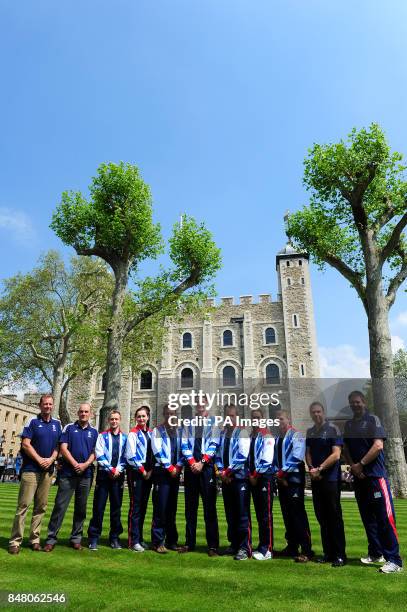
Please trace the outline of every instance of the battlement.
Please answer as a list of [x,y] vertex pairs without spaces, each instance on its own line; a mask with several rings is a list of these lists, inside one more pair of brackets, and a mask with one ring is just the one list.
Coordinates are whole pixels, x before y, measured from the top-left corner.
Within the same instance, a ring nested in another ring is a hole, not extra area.
[[[234,296],[230,296],[217,298],[209,298],[207,301],[207,305],[211,307],[232,306],[243,306],[259,304],[269,304],[273,303],[272,295],[268,293],[262,293],[264,294],[259,294],[256,300],[253,295],[243,295],[236,298]],[[281,295],[277,293],[277,298],[274,303],[281,301]]]

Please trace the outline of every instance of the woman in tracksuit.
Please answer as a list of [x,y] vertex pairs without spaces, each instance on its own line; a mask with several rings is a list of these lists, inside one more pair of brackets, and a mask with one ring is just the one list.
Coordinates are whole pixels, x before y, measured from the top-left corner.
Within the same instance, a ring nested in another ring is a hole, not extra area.
[[150,494],[152,482],[151,478],[152,468],[151,431],[148,426],[149,418],[149,407],[142,406],[136,410],[135,416],[137,425],[130,431],[128,436],[125,455],[128,466],[127,471],[127,477],[130,500],[128,519],[128,547],[135,552],[144,552],[148,547],[143,538],[143,528],[148,501]]
[[152,548],[156,553],[164,554],[171,550],[178,550],[178,533],[176,525],[176,515],[180,475],[184,461],[181,451],[181,429],[169,425],[169,418],[174,414],[166,404],[163,410],[163,423],[154,429],[152,433],[152,449],[154,457],[153,478],[153,492],[152,496],[153,506],[153,518],[151,532]]
[[[258,524],[259,534],[259,544],[257,550],[253,554],[253,558],[257,560],[268,560],[272,558],[273,554],[273,516],[272,512],[273,504],[273,469],[274,447],[275,440],[271,433],[266,429],[253,424],[252,429],[249,457],[249,473],[250,491],[252,496]],[[252,410],[251,416],[252,422],[263,418],[262,410]]]

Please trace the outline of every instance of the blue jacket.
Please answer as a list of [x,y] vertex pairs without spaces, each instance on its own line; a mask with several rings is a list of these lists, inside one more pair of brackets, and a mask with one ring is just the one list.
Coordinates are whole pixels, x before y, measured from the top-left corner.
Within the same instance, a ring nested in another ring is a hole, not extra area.
[[[220,440],[220,431],[213,425],[207,425],[203,427],[202,434],[202,446],[201,448],[202,458],[208,461],[214,457]],[[182,453],[188,463],[193,464],[195,461],[193,457],[193,452],[195,440],[195,427],[191,426],[184,427],[182,434],[182,443],[181,447]]]
[[235,427],[232,432],[229,449],[229,466],[225,469],[223,462],[223,458],[226,433],[226,429],[223,430],[220,435],[220,441],[215,460],[216,465],[220,471],[224,470],[228,474],[232,474],[238,479],[243,479],[248,477],[249,471],[248,461],[250,449],[250,438],[249,433],[246,429]]
[[142,473],[146,470],[142,464],[146,463],[147,455],[147,438],[151,439],[152,431],[148,430],[144,433],[140,428],[136,427],[129,432],[125,451],[126,460],[129,466],[138,470]]
[[255,476],[259,474],[271,473],[274,471],[273,467],[275,443],[275,440],[271,433],[267,431],[259,431],[256,437],[254,447],[255,471],[252,475]]
[[[109,430],[100,433],[98,436],[95,449],[96,458],[99,468],[105,471],[114,471],[111,464],[112,458],[112,435]],[[127,435],[122,432],[119,433],[120,438],[119,443],[119,459],[116,470],[120,472],[124,471],[126,465],[125,454],[125,450],[127,438]]]
[[303,465],[305,454],[305,439],[302,433],[290,427],[287,431],[283,438],[282,447],[282,464],[280,464],[277,451],[279,442],[282,437],[281,435],[277,436],[275,443],[274,463],[274,472],[299,472]]
[[176,456],[177,460],[174,466],[171,462],[171,443],[169,435],[164,425],[159,426],[154,428],[151,435],[152,452],[153,452],[155,459],[155,466],[164,468],[171,472],[177,469],[180,472],[185,461],[181,452],[181,428],[176,429],[176,450],[177,448]]

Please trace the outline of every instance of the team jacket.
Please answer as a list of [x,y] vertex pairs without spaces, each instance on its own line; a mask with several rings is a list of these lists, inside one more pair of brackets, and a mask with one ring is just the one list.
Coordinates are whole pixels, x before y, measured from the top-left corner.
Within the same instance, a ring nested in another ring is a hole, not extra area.
[[[202,434],[202,447],[201,449],[202,457],[207,462],[214,457],[220,440],[219,431],[214,425],[208,425],[203,427]],[[196,462],[193,456],[194,443],[195,441],[194,433],[195,435],[195,427],[191,426],[183,428],[182,435],[181,451],[187,462],[191,465]]]
[[180,472],[184,463],[184,459],[181,450],[181,429],[176,429],[177,453],[176,452],[177,460],[175,466],[171,462],[171,444],[169,435],[164,425],[159,426],[154,428],[151,435],[152,451],[155,458],[155,467],[163,467],[170,472],[176,470]]
[[255,471],[250,475],[255,476],[262,474],[273,472],[274,451],[275,445],[275,440],[271,433],[265,430],[259,432],[255,440],[254,449]]
[[144,473],[145,469],[143,465],[146,461],[147,457],[147,441],[146,436],[151,439],[152,431],[148,430],[144,433],[140,428],[136,427],[131,429],[128,435],[125,453],[125,457],[128,465],[132,468],[137,469],[140,473]]
[[247,430],[243,428],[235,427],[231,436],[229,451],[229,466],[225,469],[223,462],[224,446],[225,444],[226,430],[223,430],[220,434],[220,440],[215,460],[216,466],[227,475],[233,474],[237,479],[242,479],[247,478],[249,473],[248,464],[248,460],[250,449],[250,437]]
[[283,477],[286,473],[295,472],[299,472],[304,461],[305,453],[305,438],[300,432],[291,427],[287,431],[283,439],[282,446],[282,465],[280,465],[278,455],[278,444],[282,436],[279,435],[276,439],[275,443],[274,462],[274,471],[278,476]]
[[119,445],[119,460],[116,468],[111,467],[112,455],[112,435],[109,430],[101,433],[98,436],[95,449],[96,458],[99,468],[105,471],[109,471],[113,472],[116,470],[121,472],[126,468],[125,450],[127,438],[127,435],[120,431],[119,436],[120,436]]

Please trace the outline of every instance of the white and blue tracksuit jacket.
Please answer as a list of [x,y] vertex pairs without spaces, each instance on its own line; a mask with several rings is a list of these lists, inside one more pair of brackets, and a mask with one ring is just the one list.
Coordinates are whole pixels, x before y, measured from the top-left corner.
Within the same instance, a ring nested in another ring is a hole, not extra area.
[[273,473],[274,470],[273,465],[274,458],[275,440],[271,433],[267,431],[259,431],[256,437],[254,445],[254,455],[255,471],[251,474],[254,476],[265,474]]
[[148,442],[147,438],[151,439],[152,431],[148,429],[145,433],[140,427],[136,427],[131,429],[128,435],[125,453],[125,457],[128,465],[132,468],[137,470],[141,473],[145,473],[144,463],[146,463]]
[[274,465],[274,472],[275,472],[282,476],[286,473],[299,472],[304,461],[305,453],[305,439],[302,433],[290,427],[284,435],[282,443],[282,463],[280,466],[277,449],[282,438],[281,434],[277,437],[275,442]]
[[[214,458],[220,441],[220,431],[212,424],[203,426],[202,433],[202,443],[201,450],[202,458],[208,462],[209,460]],[[184,428],[182,432],[182,439],[181,450],[183,455],[188,463],[192,465],[195,461],[193,455],[195,439],[195,427],[191,425]]]
[[231,435],[229,450],[229,466],[225,468],[223,462],[223,458],[226,435],[227,432],[225,428],[220,434],[220,440],[215,460],[216,465],[220,471],[224,470],[227,475],[233,474],[238,479],[243,479],[248,477],[249,471],[248,461],[250,449],[250,436],[248,430],[243,428],[235,427]]
[[176,454],[177,460],[174,466],[171,462],[171,442],[170,437],[166,428],[163,424],[153,429],[151,437],[152,451],[155,458],[155,467],[162,467],[166,469],[170,472],[176,470],[180,471],[184,463],[184,459],[181,450],[181,428],[176,429],[176,446],[177,450]]
[[[115,471],[111,464],[112,458],[112,435],[110,430],[99,433],[95,448],[95,452],[96,458],[99,468],[105,471]],[[125,452],[127,437],[127,435],[120,431],[119,434],[120,437],[119,442],[119,458],[118,463],[115,469],[120,472],[124,472],[126,465]]]

